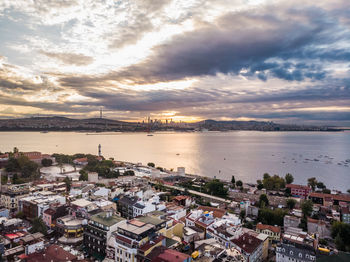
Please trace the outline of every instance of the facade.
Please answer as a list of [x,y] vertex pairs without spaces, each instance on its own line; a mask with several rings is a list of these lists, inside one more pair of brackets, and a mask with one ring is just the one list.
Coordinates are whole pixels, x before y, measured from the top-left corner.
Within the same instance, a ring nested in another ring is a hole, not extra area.
[[113,215],[113,211],[108,211],[106,212],[102,212],[92,216],[91,217],[84,231],[84,237],[83,241],[86,249],[89,254],[99,259],[105,258],[106,254],[107,240],[109,239],[112,233],[117,230],[119,224],[125,220],[119,216]]
[[118,200],[117,205],[117,209],[121,216],[122,217],[128,219],[132,219],[134,216],[134,206],[138,200],[138,197],[133,197],[125,196]]
[[329,194],[313,192],[311,194],[310,192],[309,199],[312,200],[315,204],[328,205],[339,205],[340,202],[344,202],[345,203],[350,204],[350,196],[347,194]]
[[328,224],[324,221],[310,218],[309,216],[307,219],[307,226],[308,234],[313,235],[313,234],[317,234],[319,238],[331,238],[331,228],[330,224],[326,225]]
[[83,226],[87,224],[87,220],[79,218],[74,217],[70,215],[62,217],[61,217],[57,219],[56,224],[56,230],[63,236],[57,240],[63,244],[67,244],[76,245],[81,244],[83,240]]
[[8,210],[9,209],[12,213],[17,211],[18,209],[18,204],[20,199],[24,197],[28,196],[29,192],[30,184],[28,183],[23,183],[25,184],[10,185],[2,186],[1,199],[1,205],[5,206]]
[[253,236],[248,233],[244,233],[244,234],[237,238],[232,240],[233,247],[238,250],[247,261],[252,262],[258,261],[262,261],[263,257],[263,243],[265,242],[258,238]]
[[308,248],[308,249],[301,246],[297,246],[288,244],[281,243],[283,244],[279,244],[276,248],[276,262],[289,262],[293,261],[298,262],[312,262],[316,261],[316,257],[315,253],[312,249]]
[[306,199],[312,191],[312,189],[308,186],[292,184],[288,184],[287,183],[286,188],[290,188],[292,196],[302,198],[302,199]]
[[342,222],[349,224],[350,224],[350,212],[349,207],[342,207],[341,210],[341,218]]
[[[115,242],[116,244],[114,248],[114,256],[115,258],[119,257],[119,262],[131,262],[136,261],[136,256],[138,252],[138,248],[143,245],[147,243],[151,239],[156,239],[156,229],[154,225],[142,222],[136,219],[128,221],[123,221],[119,226],[117,231],[114,236],[115,236]],[[144,255],[141,251],[141,256]]]
[[281,228],[277,226],[266,225],[259,223],[258,223],[256,227],[256,230],[257,232],[265,234],[269,236],[270,242],[272,241],[276,241],[276,242],[280,241],[281,235]]
[[296,228],[298,227],[301,221],[301,219],[297,217],[287,215],[285,216],[284,217],[284,230],[287,230],[289,227]]

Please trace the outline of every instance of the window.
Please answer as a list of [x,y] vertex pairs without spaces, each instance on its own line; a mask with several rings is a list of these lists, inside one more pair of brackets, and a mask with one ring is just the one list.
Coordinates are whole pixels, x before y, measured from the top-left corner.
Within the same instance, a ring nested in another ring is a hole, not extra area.
[[302,257],[302,253],[299,253],[299,257],[301,258]]

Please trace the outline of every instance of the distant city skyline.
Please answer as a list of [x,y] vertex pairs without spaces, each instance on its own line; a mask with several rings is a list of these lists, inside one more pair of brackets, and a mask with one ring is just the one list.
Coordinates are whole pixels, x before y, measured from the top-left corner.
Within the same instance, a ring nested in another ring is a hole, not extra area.
[[277,123],[285,123],[350,126],[350,2],[345,0],[309,2],[305,1],[219,0],[160,0],[106,1],[81,0],[63,1],[14,1],[0,0],[0,118],[15,118],[35,116],[65,116],[73,118],[106,118],[131,121],[141,121],[149,116],[153,119],[193,122],[207,119],[273,121]]

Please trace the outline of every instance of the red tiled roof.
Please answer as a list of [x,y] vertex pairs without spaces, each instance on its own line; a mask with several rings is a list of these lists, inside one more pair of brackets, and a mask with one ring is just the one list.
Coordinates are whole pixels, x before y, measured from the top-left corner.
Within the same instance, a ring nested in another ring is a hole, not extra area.
[[289,188],[302,189],[307,190],[311,190],[311,188],[307,186],[303,185],[291,184],[287,184],[286,187]]
[[329,197],[335,200],[341,201],[350,202],[350,197],[349,195],[341,194],[342,195],[329,194],[313,192],[311,193],[310,193],[309,197],[312,197],[325,198]]
[[233,239],[232,242],[246,252],[250,254],[254,252],[255,250],[263,241],[247,233],[245,233],[242,235],[237,239]]
[[180,195],[175,197],[174,196],[174,200],[180,201],[183,200],[190,198],[187,196]]
[[221,218],[225,215],[226,211],[227,210],[212,207],[206,206],[199,206],[197,209],[210,212],[213,212],[213,216],[217,218]]
[[55,210],[48,208],[50,209],[45,210],[44,213],[45,214],[51,215],[51,216],[55,214],[57,212]]
[[77,261],[77,257],[66,251],[64,249],[57,245],[50,245],[47,249],[42,252],[38,253],[29,254],[27,259],[25,260],[28,262],[37,262],[58,261]]
[[117,240],[118,239],[129,244],[133,243],[131,242],[133,241],[129,239],[120,235],[117,235],[115,236]]
[[172,249],[167,249],[165,250],[152,260],[152,261],[167,262],[182,262],[190,258],[190,256],[186,254],[182,253]]
[[162,241],[165,237],[162,235],[159,236],[155,239],[154,239],[152,243],[149,241],[143,245],[139,248],[140,250],[145,252],[145,251],[149,250],[149,249],[157,244]]
[[260,230],[264,230],[267,229],[275,233],[279,233],[281,232],[281,228],[277,226],[268,225],[262,224],[258,223],[260,224],[257,224],[256,228]]

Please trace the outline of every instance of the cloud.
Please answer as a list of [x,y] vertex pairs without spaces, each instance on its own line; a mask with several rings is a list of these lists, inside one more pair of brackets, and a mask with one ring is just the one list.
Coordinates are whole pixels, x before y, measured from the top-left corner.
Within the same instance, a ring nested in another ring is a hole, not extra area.
[[60,61],[65,64],[71,65],[82,66],[91,64],[94,61],[93,57],[87,56],[82,54],[66,53],[49,52],[41,50],[40,53],[46,55],[46,56]]

